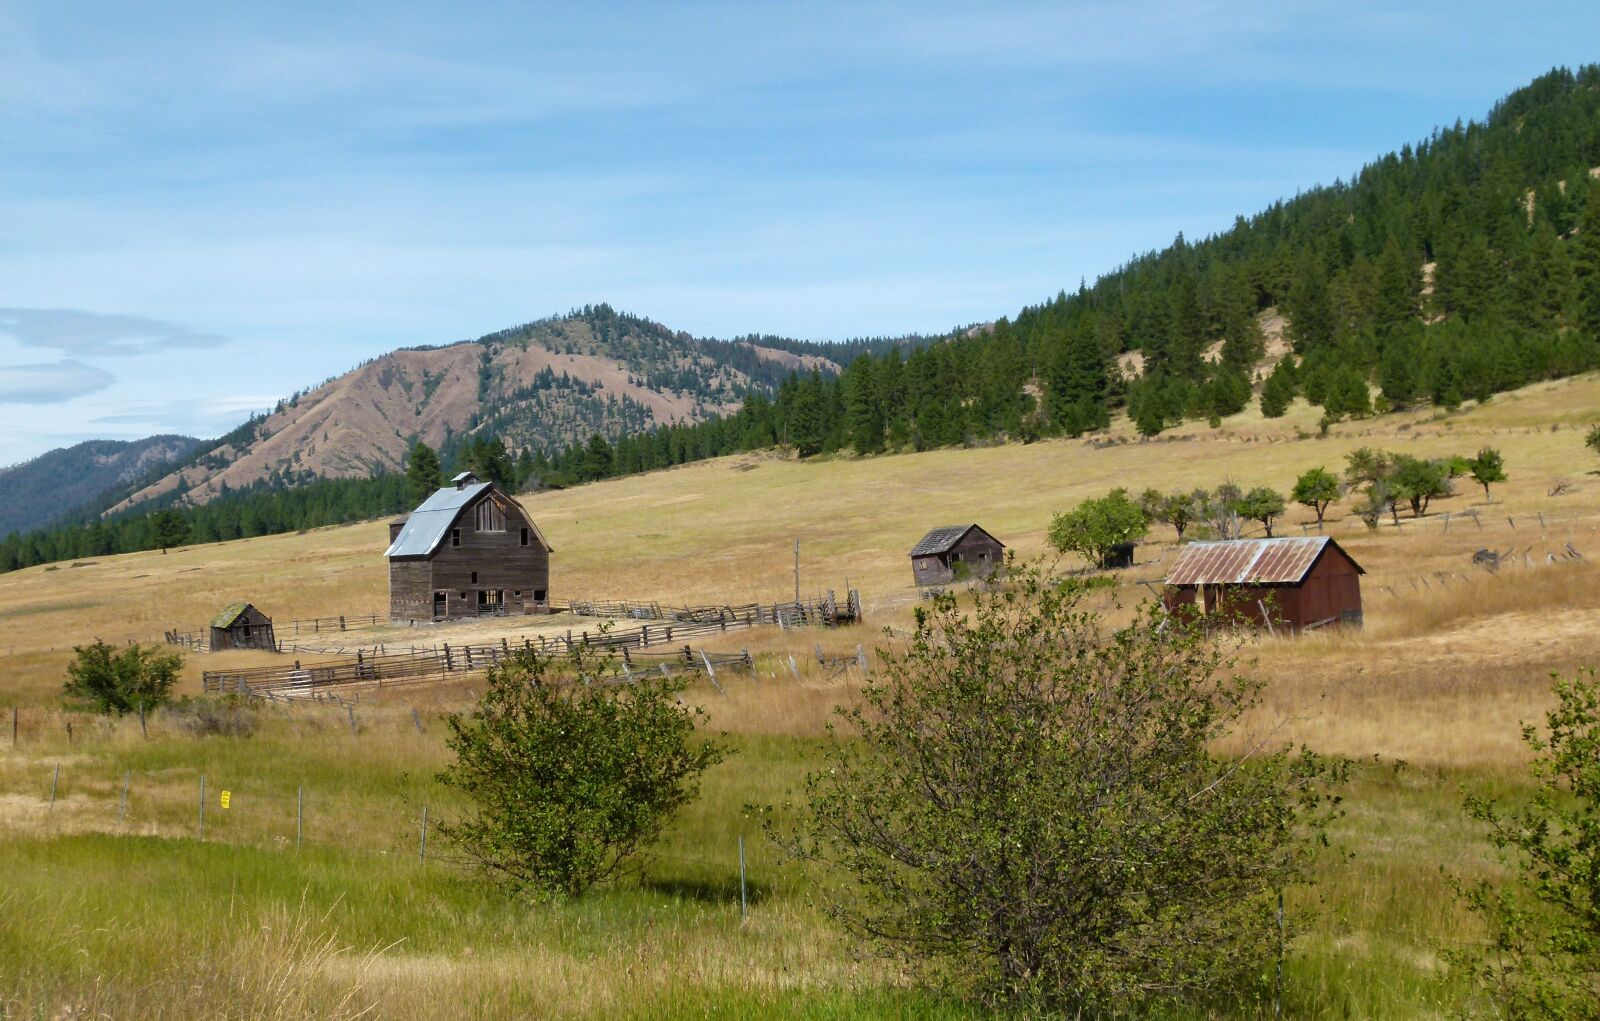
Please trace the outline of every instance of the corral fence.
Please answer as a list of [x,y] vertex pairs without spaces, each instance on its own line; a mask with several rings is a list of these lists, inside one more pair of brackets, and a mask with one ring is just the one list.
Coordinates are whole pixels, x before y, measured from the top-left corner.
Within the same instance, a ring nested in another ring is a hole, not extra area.
[[849,589],[842,604],[833,589],[813,599],[778,603],[751,603],[735,605],[664,606],[660,603],[619,600],[572,600],[564,603],[552,602],[551,611],[590,617],[674,621],[689,623],[714,623],[739,619],[747,625],[768,624],[789,628],[812,625],[830,627],[859,622],[864,618],[859,590]]
[[[670,622],[669,631],[692,634],[678,629],[692,625],[715,625],[719,631],[733,626],[775,625],[785,630],[807,626],[834,627],[861,622],[864,615],[859,590],[849,589],[842,603],[832,589],[810,600],[775,603],[719,604],[672,606],[653,601],[601,600],[550,601],[550,612],[605,619],[648,620]],[[278,652],[325,652],[314,643],[299,643],[296,638],[343,632],[365,627],[391,624],[388,616],[372,613],[299,619],[274,624]],[[164,642],[202,653],[210,652],[210,628],[193,631],[168,630],[163,633]],[[653,644],[648,624],[641,629],[642,645]]]
[[[406,683],[488,670],[518,652],[534,651],[547,655],[565,654],[579,648],[621,653],[621,671],[630,670],[640,654],[635,651],[652,645],[663,645],[752,626],[743,619],[725,618],[719,621],[677,622],[624,630],[570,631],[564,636],[522,637],[519,641],[503,637],[498,643],[454,645],[446,643],[434,648],[391,653],[358,650],[354,659],[306,666],[297,661],[291,666],[202,672],[203,690],[209,693],[256,693],[269,691],[304,693],[356,684]],[[716,662],[708,653],[699,653],[701,661],[714,671]],[[691,664],[696,656],[686,644],[680,653]],[[748,653],[743,653],[740,662],[749,662]]]

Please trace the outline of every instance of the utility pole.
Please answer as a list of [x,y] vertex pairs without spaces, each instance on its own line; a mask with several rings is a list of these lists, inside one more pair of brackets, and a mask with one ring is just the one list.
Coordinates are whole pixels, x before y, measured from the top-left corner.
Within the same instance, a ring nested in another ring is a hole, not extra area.
[[795,579],[794,600],[797,605],[800,601],[800,541],[797,537],[794,544],[794,552],[795,560],[794,573]]

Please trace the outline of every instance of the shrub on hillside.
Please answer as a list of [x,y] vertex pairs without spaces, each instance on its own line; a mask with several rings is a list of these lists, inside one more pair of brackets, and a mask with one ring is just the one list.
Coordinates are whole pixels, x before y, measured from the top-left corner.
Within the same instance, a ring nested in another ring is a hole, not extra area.
[[449,715],[447,744],[456,758],[439,776],[441,782],[462,792],[474,804],[470,813],[440,829],[476,867],[513,890],[574,896],[625,871],[637,854],[653,843],[672,814],[697,796],[699,774],[725,756],[723,743],[695,738],[694,732],[705,713],[680,701],[683,680],[648,675],[623,686],[607,682],[597,662],[580,649],[557,670],[553,659],[531,652],[518,654],[489,672],[483,697],[471,713]]
[[947,595],[921,610],[907,652],[887,655],[856,709],[839,710],[851,734],[827,742],[824,766],[807,777],[808,806],[798,833],[774,832],[793,855],[828,866],[825,903],[849,932],[945,986],[988,1003],[1065,1017],[1146,1016],[1167,1001],[1202,1000],[1241,991],[1278,949],[1272,913],[1277,891],[1304,878],[1314,841],[1334,808],[1325,785],[1342,777],[1343,768],[1265,740],[1246,739],[1228,757],[1213,751],[1256,703],[1261,682],[1232,672],[1227,642],[1151,605],[1118,631],[1079,606],[1080,593],[1050,585],[1034,567],[1015,571],[1007,592],[977,594],[969,610]]
[[120,649],[97,639],[92,645],[74,647],[75,659],[67,667],[68,678],[62,692],[71,701],[83,704],[97,711],[120,713],[152,709],[166,702],[176,681],[183,662],[181,654],[135,644]]
[[1489,925],[1489,945],[1456,954],[1456,963],[1465,965],[1498,1009],[1493,1016],[1570,1021],[1600,1018],[1600,684],[1591,670],[1570,679],[1558,679],[1555,688],[1557,706],[1546,715],[1546,730],[1524,725],[1523,738],[1536,757],[1531,770],[1538,787],[1530,801],[1511,810],[1479,795],[1465,800],[1469,816],[1488,825],[1490,841],[1515,870],[1504,886],[1485,880],[1462,888],[1469,907]]

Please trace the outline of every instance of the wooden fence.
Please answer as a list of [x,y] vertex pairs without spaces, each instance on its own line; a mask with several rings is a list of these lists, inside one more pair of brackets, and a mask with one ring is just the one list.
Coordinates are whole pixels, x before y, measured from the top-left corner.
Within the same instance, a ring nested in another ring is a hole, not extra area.
[[309,691],[351,684],[417,681],[454,674],[479,672],[497,664],[517,652],[529,650],[551,655],[569,652],[576,648],[621,652],[621,663],[631,667],[635,650],[750,627],[754,621],[753,615],[747,618],[724,617],[720,620],[646,624],[634,629],[569,632],[564,636],[524,637],[480,645],[450,645],[392,653],[357,652],[354,659],[306,667],[297,661],[291,666],[202,672],[203,688],[208,693],[247,693],[272,690]]

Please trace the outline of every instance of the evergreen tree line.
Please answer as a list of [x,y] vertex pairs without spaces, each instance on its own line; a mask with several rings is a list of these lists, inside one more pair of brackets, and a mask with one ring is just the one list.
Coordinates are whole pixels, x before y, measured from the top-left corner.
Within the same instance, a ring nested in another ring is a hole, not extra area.
[[[806,457],[850,448],[862,454],[1085,433],[1107,426],[1114,410],[1123,408],[1149,436],[1191,417],[1218,419],[1246,408],[1258,382],[1263,413],[1280,416],[1297,396],[1322,408],[1328,421],[1429,401],[1444,406],[1600,366],[1600,183],[1589,171],[1600,166],[1600,65],[1551,72],[1499,103],[1483,123],[1456,124],[1365,167],[1351,180],[1311,190],[1194,244],[1180,236],[1165,250],[1140,256],[1093,284],[939,343],[865,342],[840,376],[789,374],[771,396],[750,392],[738,412],[688,424],[601,436],[553,450],[524,449],[514,457],[485,429],[446,444],[445,461],[495,461],[481,473],[515,487],[569,484],[783,444]],[[294,493],[236,494],[183,511],[195,541],[301,528],[393,512],[409,507],[403,480],[320,481]],[[0,568],[154,546],[153,527],[135,517],[9,538],[0,547]],[[665,329],[596,305],[583,310],[594,336],[637,348],[638,371],[660,370]],[[1286,315],[1292,350],[1263,381],[1253,377],[1265,350],[1260,314],[1274,307]],[[486,338],[513,343],[540,323]],[[1126,377],[1119,362],[1141,366]]]

